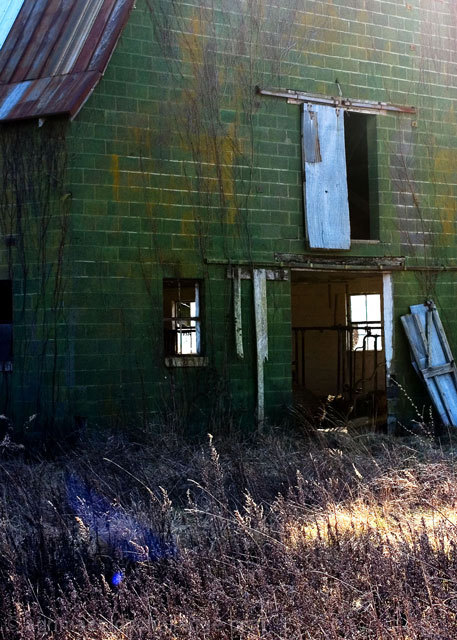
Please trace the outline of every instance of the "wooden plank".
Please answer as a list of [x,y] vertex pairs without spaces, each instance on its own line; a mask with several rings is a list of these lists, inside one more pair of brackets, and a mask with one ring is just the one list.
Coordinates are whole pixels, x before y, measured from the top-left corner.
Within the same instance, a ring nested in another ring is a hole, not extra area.
[[433,366],[427,368],[422,371],[424,378],[430,378],[447,373],[452,373],[455,367],[451,364],[443,364],[445,365]]
[[452,376],[457,389],[457,370],[455,366],[455,362],[453,358],[453,355],[438,313],[434,307],[432,311],[433,320],[439,336],[440,336],[441,343],[447,359],[450,362],[454,365],[452,375]]
[[330,269],[337,269],[339,268],[348,269],[356,267],[360,267],[366,270],[373,268],[377,270],[383,269],[390,270],[399,269],[404,270],[405,266],[405,257],[384,257],[352,256],[342,255],[344,256],[334,256],[308,255],[277,252],[274,259],[278,262],[296,264],[308,268],[322,269],[326,267]]
[[392,275],[389,273],[384,273],[383,276],[383,314],[384,336],[384,352],[386,364],[386,373],[388,377],[390,375],[392,359],[393,359],[393,334],[394,330],[393,305],[393,290]]
[[401,316],[401,321],[410,344],[410,346],[414,360],[413,365],[418,373],[425,368],[426,354],[424,348],[423,342],[417,332],[417,327],[411,315]]
[[417,332],[419,335],[422,342],[423,346],[424,355],[425,359],[421,368],[422,370],[425,366],[429,366],[429,345],[426,334],[422,326],[420,319],[417,315],[413,314],[412,316],[412,320],[415,325]]
[[[252,277],[252,268],[244,267],[239,266],[239,267],[227,267],[226,277],[230,279],[238,277],[242,280],[250,280]],[[289,273],[288,269],[271,269],[265,268],[266,279],[273,281],[289,281]]]
[[439,395],[446,412],[446,420],[444,423],[447,427],[452,425],[457,426],[457,417],[454,416],[453,405],[454,407],[454,395],[452,387],[450,387],[447,380],[445,376],[441,379],[435,377],[431,380],[431,384],[435,383],[436,389]]
[[241,292],[241,285],[240,268],[234,270],[233,279],[233,299],[234,321],[235,340],[236,346],[236,351],[238,358],[243,359],[244,357],[243,342],[242,317]]
[[[350,228],[344,131],[344,111],[327,106],[313,105],[313,111],[318,133],[318,140],[321,162],[306,162],[306,144],[303,145],[305,215],[305,225],[309,247],[315,249],[350,249]],[[305,104],[302,110],[302,132],[309,130],[309,111]]]
[[426,365],[427,357],[422,332],[418,330],[418,325],[413,314],[400,317],[402,323],[409,341],[413,357],[413,365],[418,375],[422,377],[427,386],[430,397],[443,423],[448,424],[448,416],[445,407],[433,381],[433,380],[426,381],[422,376],[422,372]]
[[452,354],[437,311],[432,302],[426,305],[414,305],[410,307],[411,315],[403,316],[401,320],[408,338],[413,356],[413,363],[420,374],[426,385],[431,399],[444,424],[448,426],[453,425],[457,426],[457,395],[456,370]]
[[316,163],[322,161],[320,150],[318,121],[316,112],[309,108],[303,110],[302,127],[302,136],[304,161],[307,163]]
[[264,378],[264,363],[268,358],[268,336],[267,313],[266,278],[266,274],[265,269],[253,269],[253,276],[254,307],[255,315],[256,342],[257,362],[257,417],[258,427],[262,429],[265,417],[265,401]]
[[435,351],[433,347],[434,344],[432,331],[434,326],[432,317],[430,313],[425,313],[426,325],[426,336],[428,352],[428,367],[432,367],[435,363]]

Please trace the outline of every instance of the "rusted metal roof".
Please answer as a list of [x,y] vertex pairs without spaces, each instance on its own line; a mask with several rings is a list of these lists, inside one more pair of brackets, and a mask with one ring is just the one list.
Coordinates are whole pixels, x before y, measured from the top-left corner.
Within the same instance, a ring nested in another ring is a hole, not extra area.
[[0,121],[39,117],[61,114],[76,115],[102,76],[134,4],[134,0],[2,0],[6,3],[0,10]]

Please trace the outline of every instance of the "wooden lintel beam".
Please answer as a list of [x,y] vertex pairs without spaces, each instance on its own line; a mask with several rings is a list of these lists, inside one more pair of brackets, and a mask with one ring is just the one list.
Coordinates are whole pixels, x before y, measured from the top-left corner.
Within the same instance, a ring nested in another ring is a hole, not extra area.
[[331,257],[315,256],[297,254],[275,253],[275,259],[279,262],[296,267],[301,267],[309,269],[384,269],[388,270],[397,268],[404,269],[405,261],[405,257],[391,257],[387,256],[383,257],[346,256],[342,257],[335,256]]

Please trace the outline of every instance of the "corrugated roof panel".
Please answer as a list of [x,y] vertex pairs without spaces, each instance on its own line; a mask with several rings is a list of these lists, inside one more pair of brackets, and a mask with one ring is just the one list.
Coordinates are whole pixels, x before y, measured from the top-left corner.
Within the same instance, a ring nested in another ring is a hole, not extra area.
[[3,45],[23,5],[24,0],[3,0],[3,5],[0,9],[0,50]]
[[1,103],[0,110],[0,119],[4,119],[8,117],[9,113],[13,110],[18,103],[19,102],[31,83],[31,80],[17,85],[8,85],[7,90],[3,99]]
[[72,12],[71,20],[68,21],[66,28],[63,32],[61,38],[66,44],[65,48],[61,53],[59,59],[54,58],[52,67],[49,72],[53,75],[69,73],[72,69],[72,66],[84,45],[85,40],[103,4],[107,0],[79,0],[77,10]]
[[[133,6],[135,0],[0,0],[16,6],[21,5],[6,33],[3,46],[0,50],[0,120],[33,117],[61,113],[67,113],[74,116],[90,94],[103,73]],[[0,34],[3,23],[0,22]]]
[[103,33],[103,28],[98,28],[96,32],[96,41],[91,41],[90,36],[98,17],[102,13],[105,6],[109,9],[109,7],[111,0],[92,0],[85,22],[81,27],[79,31],[76,35],[75,44],[68,59],[66,60],[64,70],[73,69],[86,43],[94,42],[93,43],[94,48],[96,48],[98,40]]
[[74,66],[74,71],[81,71],[89,68],[89,64],[94,54],[100,45],[100,41],[103,36],[106,35],[110,21],[117,21],[117,16],[112,16],[113,9],[117,0],[107,0],[99,12],[91,30],[87,37]]
[[26,81],[16,86],[28,85],[26,90],[22,95],[20,99],[13,105],[10,104],[10,109],[8,114],[2,119],[9,119],[12,115],[24,117],[24,115],[32,112],[43,94],[44,93],[48,93],[48,88],[53,78],[47,78],[34,81]]
[[35,74],[31,71],[34,65],[35,60],[41,57],[43,41],[51,28],[53,16],[53,5],[60,4],[60,0],[50,0],[49,4],[49,8],[40,14],[36,14],[37,20],[34,20],[34,28],[32,36],[22,50],[22,55],[15,66],[14,73],[9,77],[9,82],[19,82],[25,80],[31,80],[40,77],[40,74],[37,70]]
[[[43,116],[49,116],[63,114],[74,116],[87,98],[100,78],[100,74],[96,72],[86,72],[78,74],[68,74],[60,76],[52,76],[32,81],[27,81],[13,85],[0,85],[0,121],[18,120]],[[70,94],[72,98],[71,102],[67,99]]]
[[47,11],[43,15],[34,33],[33,38],[27,50],[22,57],[20,64],[11,80],[12,81],[19,81],[25,77],[28,79],[34,79],[52,74],[44,73],[44,68],[48,59],[52,52],[64,26],[67,20],[73,4],[72,0],[53,0],[49,5]]
[[131,0],[118,0],[114,8],[109,21],[102,33],[99,43],[95,50],[88,68],[93,70],[106,67],[113,52],[114,48],[112,43],[117,41],[127,21],[132,5]]
[[0,50],[0,83],[8,82],[9,75],[12,71],[13,65],[10,65],[10,59],[13,53],[16,53],[19,60],[22,48],[20,42],[29,20],[29,18],[35,7],[27,2],[24,2],[22,9],[19,13],[11,29],[5,42]]
[[70,37],[69,32],[72,26],[80,20],[81,10],[81,3],[87,0],[60,0],[60,8],[65,11],[65,18],[60,30],[58,36],[54,38],[53,44],[48,57],[42,70],[40,75],[55,75],[57,72],[57,66],[67,50],[70,43]]
[[[77,113],[99,80],[101,76],[98,72],[90,73],[85,72],[78,74],[70,74],[52,77],[49,87],[43,92],[39,102],[36,106],[35,111],[37,110],[43,115],[55,115],[61,113],[65,113],[73,117]],[[33,114],[25,116],[33,118]]]
[[[20,12],[0,52],[0,67],[3,67],[0,77],[0,82],[5,83],[12,82],[12,79],[20,65],[22,58],[26,53],[29,46],[34,46],[33,36],[44,13],[46,1],[42,0],[29,4],[30,0],[24,0],[23,11]],[[30,78],[22,77],[16,81],[24,80]],[[10,47],[10,41],[15,43]]]

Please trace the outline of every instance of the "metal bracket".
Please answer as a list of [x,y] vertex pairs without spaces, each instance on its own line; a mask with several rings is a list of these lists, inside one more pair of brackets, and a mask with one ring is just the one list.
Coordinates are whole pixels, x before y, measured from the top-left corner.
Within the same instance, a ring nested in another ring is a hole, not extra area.
[[413,106],[404,106],[378,101],[379,102],[344,98],[340,96],[337,97],[314,94],[294,90],[284,89],[275,89],[263,88],[256,86],[256,92],[261,95],[285,99],[290,103],[296,104],[307,103],[319,104],[342,108],[348,111],[354,111],[362,113],[378,113],[382,114],[391,113],[399,113],[416,114],[416,108]]

